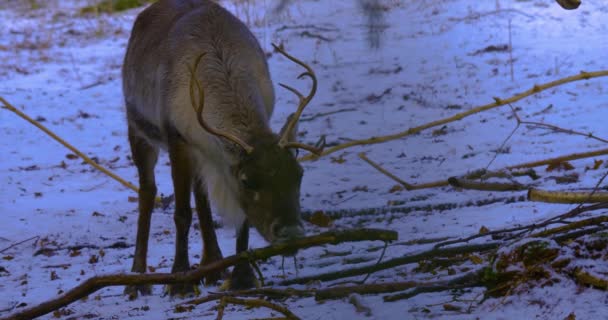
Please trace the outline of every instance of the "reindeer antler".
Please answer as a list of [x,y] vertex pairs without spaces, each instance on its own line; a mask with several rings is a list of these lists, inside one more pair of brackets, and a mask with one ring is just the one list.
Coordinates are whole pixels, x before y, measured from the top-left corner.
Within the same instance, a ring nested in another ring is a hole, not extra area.
[[[213,128],[207,124],[203,118],[204,98],[204,91],[196,75],[196,71],[201,60],[205,53],[203,53],[197,57],[193,69],[190,69],[191,76],[189,89],[190,93],[190,98],[192,106],[197,114],[197,120],[203,129],[212,134],[230,140],[243,148],[248,155],[253,151],[253,147],[248,144],[236,136],[228,132],[227,132]],[[199,95],[198,103],[198,107],[196,106],[196,102],[194,89],[195,85]]]
[[294,115],[289,121],[279,141],[279,146],[286,148],[295,148],[304,149],[317,155],[321,153],[323,146],[320,148],[301,143],[293,142],[288,141],[289,132],[294,128],[300,117],[304,109],[315,95],[317,88],[317,79],[315,74],[311,67],[302,61],[288,54],[282,47],[272,44],[273,48],[290,60],[303,67],[306,71],[302,73],[298,76],[298,80],[304,77],[309,77],[312,81],[312,86],[310,92],[305,96],[296,89],[280,82],[279,85],[293,93],[299,98],[299,104],[297,110]]

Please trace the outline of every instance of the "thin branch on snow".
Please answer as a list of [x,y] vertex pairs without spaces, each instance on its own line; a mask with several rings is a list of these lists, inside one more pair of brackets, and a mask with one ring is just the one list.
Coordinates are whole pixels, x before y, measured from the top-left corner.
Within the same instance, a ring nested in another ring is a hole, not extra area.
[[595,193],[587,192],[561,191],[551,191],[536,189],[529,189],[527,196],[528,200],[541,202],[552,203],[574,204],[589,203],[608,202],[608,192],[593,192]]

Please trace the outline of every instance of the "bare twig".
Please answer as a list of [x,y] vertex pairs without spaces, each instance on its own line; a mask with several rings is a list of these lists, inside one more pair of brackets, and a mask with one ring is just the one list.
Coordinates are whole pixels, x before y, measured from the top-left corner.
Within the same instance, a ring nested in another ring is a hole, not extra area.
[[317,118],[335,114],[345,112],[355,111],[358,109],[354,108],[344,108],[338,110],[321,113],[317,113],[306,117],[302,117],[299,121],[300,122],[304,122],[311,121]]
[[562,162],[582,159],[586,158],[595,157],[608,154],[608,148],[579,153],[574,153],[557,157],[519,164],[505,167],[505,169],[511,170],[513,169],[530,168],[553,164]]
[[608,216],[600,216],[578,221],[572,222],[566,225],[546,230],[532,234],[530,237],[546,237],[554,234],[567,232],[576,229],[580,229],[586,227],[600,225],[604,223],[608,222]]
[[[575,153],[552,158],[518,164],[505,167],[491,172],[500,172],[508,170],[512,170],[530,168],[562,162],[594,157],[608,154],[608,149],[600,149],[598,150],[580,153]],[[380,172],[403,186],[407,190],[416,190],[421,189],[441,187],[450,185],[449,179],[417,184],[411,184],[398,177],[367,157],[364,153],[360,153],[359,157]],[[519,189],[514,185],[510,185],[498,185],[494,186],[480,185],[476,186],[472,185],[468,186],[463,186],[463,188],[467,188],[485,190],[494,188],[495,189]],[[476,178],[476,171],[465,175],[461,178],[456,178],[457,182],[464,181],[461,179],[472,179]],[[524,174],[529,175],[529,173]]]
[[608,202],[608,192],[581,192],[551,191],[536,189],[530,189],[528,192],[528,200],[533,201],[552,203],[579,204],[586,203]]
[[520,191],[528,189],[528,186],[520,184],[516,182],[507,183],[493,182],[483,182],[466,179],[452,177],[447,180],[450,185],[454,187],[465,189],[473,190],[496,191],[502,192],[505,191]]
[[590,285],[604,290],[608,290],[608,279],[604,278],[600,278],[599,276],[590,274],[591,273],[586,272],[581,269],[578,269],[575,273],[575,277],[578,282],[586,285]]
[[365,139],[351,141],[328,148],[318,155],[314,154],[309,154],[298,159],[301,161],[307,161],[314,160],[332,153],[351,147],[356,146],[376,144],[402,138],[409,135],[415,134],[427,129],[463,119],[469,116],[501,106],[518,101],[522,99],[548,89],[568,83],[576,81],[587,80],[593,78],[608,76],[608,70],[601,70],[603,71],[587,72],[583,71],[576,75],[563,78],[539,85],[535,85],[530,89],[505,99],[498,98],[494,98],[495,102],[477,107],[464,112],[459,113],[449,117],[437,120],[393,134]]
[[8,250],[19,245],[24,243],[35,239],[35,243],[36,242],[40,239],[40,236],[34,236],[24,240],[14,243],[7,247],[1,250],[0,249],[0,253],[3,253]]
[[123,185],[128,188],[138,192],[138,187],[123,179],[117,175],[113,173],[107,169],[97,164],[97,163],[80,151],[50,130],[15,107],[8,102],[4,98],[0,97],[0,102],[4,105],[3,107],[15,113],[22,118],[38,128],[55,140],[64,146],[84,160],[84,161],[98,170],[109,176]]
[[440,181],[429,183],[413,185],[406,182],[388,171],[370,159],[363,153],[359,153],[358,156],[363,160],[380,172],[402,185],[406,190],[413,190],[438,187],[449,185],[447,181]]
[[[281,313],[286,316],[287,319],[301,319],[298,317],[288,309],[284,307],[274,303],[267,301],[259,299],[243,299],[237,298],[230,296],[225,296],[221,298],[220,305],[229,303],[234,304],[245,306],[251,308],[258,308],[263,307],[271,309]],[[218,319],[221,319],[218,314]]]
[[279,285],[305,284],[313,280],[328,281],[350,277],[388,269],[407,264],[413,263],[438,257],[447,257],[474,252],[484,252],[496,249],[501,244],[497,242],[491,242],[493,243],[478,244],[440,249],[433,249],[419,253],[391,259],[380,263],[346,270],[341,270],[333,272],[294,279],[282,281]]

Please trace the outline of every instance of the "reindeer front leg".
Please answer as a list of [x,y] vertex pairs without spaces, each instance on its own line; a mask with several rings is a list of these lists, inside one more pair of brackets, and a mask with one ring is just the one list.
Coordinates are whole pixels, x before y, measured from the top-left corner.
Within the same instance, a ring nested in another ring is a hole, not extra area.
[[[234,266],[228,288],[232,290],[246,289],[259,286],[259,283],[249,262],[247,261],[241,261]],[[249,230],[249,224],[247,220],[245,220],[242,225],[238,233],[236,244],[236,254],[248,250]]]
[[[218,244],[215,229],[214,230],[212,215],[207,196],[203,182],[200,178],[195,180],[193,187],[201,235],[203,242],[203,250],[200,265],[208,264],[216,261],[222,259],[222,254]],[[223,271],[218,271],[218,272],[205,276],[205,285],[211,285],[223,278]]]
[[[190,197],[193,177],[192,162],[191,155],[187,144],[178,134],[174,133],[169,135],[168,148],[171,166],[171,173],[174,187],[175,201],[175,209],[174,218],[176,229],[175,255],[172,269],[172,273],[184,272],[190,270],[190,266],[188,254],[188,237],[192,219],[192,210],[190,206]],[[168,293],[172,295],[179,294],[186,294],[195,292],[197,284],[193,283],[191,284],[172,284],[167,287]]]

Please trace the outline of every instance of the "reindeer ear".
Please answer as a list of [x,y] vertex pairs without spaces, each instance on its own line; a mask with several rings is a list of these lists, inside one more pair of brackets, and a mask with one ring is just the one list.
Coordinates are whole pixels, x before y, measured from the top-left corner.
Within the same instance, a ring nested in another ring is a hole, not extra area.
[[[297,142],[296,140],[298,129],[298,123],[296,123],[292,130],[288,133],[287,138],[289,142]],[[295,113],[291,113],[288,117],[280,132],[279,136],[283,136],[287,127],[287,126],[293,117],[294,117]]]

